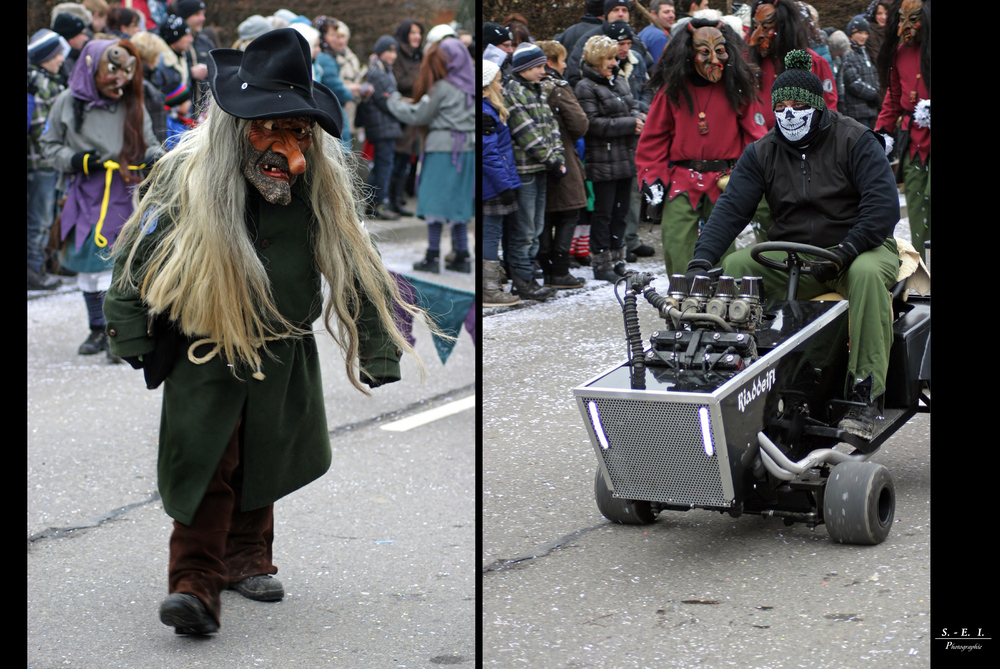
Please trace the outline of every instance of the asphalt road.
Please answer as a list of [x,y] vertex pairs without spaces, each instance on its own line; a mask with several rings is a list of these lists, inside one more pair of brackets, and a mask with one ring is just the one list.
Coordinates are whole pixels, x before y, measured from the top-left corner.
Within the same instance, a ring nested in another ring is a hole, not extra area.
[[[928,415],[917,415],[872,457],[891,471],[897,491],[895,524],[886,542],[877,546],[844,546],[831,541],[824,527],[786,526],[780,519],[749,516],[735,518],[706,511],[664,512],[654,525],[618,526],[604,519],[595,505],[593,489],[597,460],[570,389],[627,359],[621,311],[609,284],[590,281],[583,289],[562,292],[554,300],[489,310],[483,322],[483,665],[501,667],[760,667],[929,667],[933,631],[930,622],[930,434]],[[650,306],[639,304],[644,337],[657,322]],[[632,266],[662,275],[660,255]],[[644,236],[658,249],[659,243],[645,225]],[[589,269],[575,273],[590,278]]]
[[[79,292],[68,286],[57,293],[28,301],[28,436],[27,665],[33,669],[80,668],[168,669],[174,667],[408,667],[476,663],[476,457],[475,446],[476,346],[463,330],[446,364],[440,362],[428,331],[419,323],[413,331],[428,373],[422,382],[413,359],[404,360],[403,381],[375,390],[368,399],[349,386],[330,337],[318,335],[334,464],[324,477],[275,503],[275,559],[287,596],[279,603],[255,603],[233,592],[223,592],[222,629],[211,638],[180,637],[158,620],[157,607],[167,593],[167,550],[171,524],[156,493],[156,446],[162,390],[146,391],[140,372],[97,356],[78,356],[76,350],[88,333],[84,305]],[[389,268],[406,273],[425,250],[420,234],[382,243],[383,257]],[[404,418],[435,416],[426,412],[445,408],[454,412],[400,431],[384,430]],[[475,276],[446,272],[430,279],[471,292]]]

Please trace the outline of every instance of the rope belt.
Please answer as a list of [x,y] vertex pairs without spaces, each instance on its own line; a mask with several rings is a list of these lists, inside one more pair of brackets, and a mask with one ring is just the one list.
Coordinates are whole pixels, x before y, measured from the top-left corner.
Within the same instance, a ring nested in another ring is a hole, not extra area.
[[[194,341],[188,348],[188,358],[191,363],[200,365],[206,363],[216,356],[221,348],[221,343],[211,341],[213,340],[206,338]],[[213,348],[206,354],[202,356],[197,356],[194,351],[199,347],[206,344],[214,344]],[[266,378],[261,369],[260,364],[256,364],[256,370],[251,376],[260,382]],[[268,340],[274,340],[281,339],[281,337],[273,337]]]
[[[110,189],[113,172],[121,168],[120,164],[111,160],[105,160],[102,166],[106,169],[105,188],[102,200],[100,217],[95,228],[95,243],[98,247],[103,248],[107,246],[108,241],[104,236],[100,234],[107,212],[110,195]],[[128,165],[126,169],[135,171],[143,169],[146,167],[145,163],[138,166]],[[89,175],[86,162],[84,172]]]

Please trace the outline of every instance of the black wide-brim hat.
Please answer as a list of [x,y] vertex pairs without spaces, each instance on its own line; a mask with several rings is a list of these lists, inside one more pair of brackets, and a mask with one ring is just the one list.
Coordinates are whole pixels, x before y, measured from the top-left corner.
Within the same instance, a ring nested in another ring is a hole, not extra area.
[[253,40],[244,51],[233,49],[216,49],[209,52],[208,81],[216,102],[222,110],[237,118],[254,120],[272,118],[311,117],[328,133],[340,139],[342,131],[343,113],[339,101],[328,88],[312,79],[311,51],[308,44],[298,31],[287,28],[270,31]]

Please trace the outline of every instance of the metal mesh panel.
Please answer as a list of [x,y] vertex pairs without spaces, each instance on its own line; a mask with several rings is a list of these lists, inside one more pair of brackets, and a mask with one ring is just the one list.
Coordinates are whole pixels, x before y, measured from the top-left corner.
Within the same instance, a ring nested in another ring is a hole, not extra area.
[[[593,401],[597,406],[601,424],[610,445],[607,450],[601,449],[601,455],[609,471],[616,495],[625,498],[685,505],[691,504],[720,507],[730,506],[724,495],[717,456],[706,456],[698,415],[699,405],[695,404],[600,398],[586,398],[585,402]],[[714,453],[719,450],[713,436]]]

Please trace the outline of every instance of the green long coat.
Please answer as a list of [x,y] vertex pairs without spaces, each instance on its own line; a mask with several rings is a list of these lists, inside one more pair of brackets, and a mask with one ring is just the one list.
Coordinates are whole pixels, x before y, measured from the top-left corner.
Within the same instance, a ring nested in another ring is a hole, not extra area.
[[[261,355],[264,380],[252,379],[253,370],[239,369],[237,379],[220,353],[204,364],[193,364],[188,358],[189,341],[182,341],[172,371],[164,382],[158,460],[158,485],[166,513],[183,524],[190,524],[242,412],[245,430],[243,511],[262,507],[322,476],[330,466],[331,455],[317,345],[312,335],[283,339],[267,344],[273,356]],[[268,273],[278,309],[291,323],[309,328],[322,314],[321,278],[313,260],[310,228],[316,224],[301,190],[293,187],[292,203],[284,206],[267,203],[253,188],[248,203],[248,231]],[[155,348],[155,342],[147,333],[147,307],[135,293],[127,294],[113,286],[106,296],[104,307],[112,353],[126,358],[147,354]],[[373,376],[386,383],[400,379],[400,352],[380,323],[373,305],[364,303],[358,324],[362,365]],[[140,255],[148,254],[171,221],[161,219],[141,244]],[[212,345],[196,348],[195,356],[207,354]],[[115,263],[115,276],[120,273],[123,257]]]

